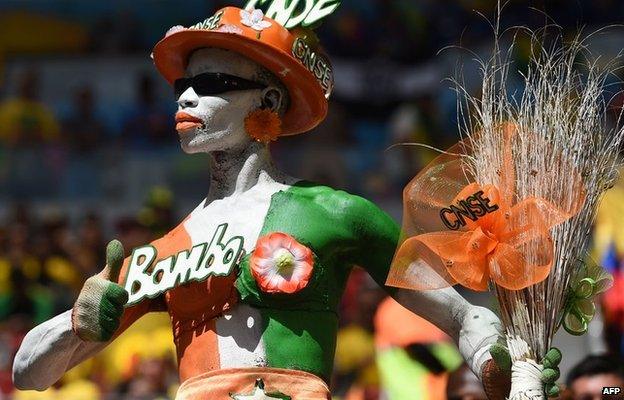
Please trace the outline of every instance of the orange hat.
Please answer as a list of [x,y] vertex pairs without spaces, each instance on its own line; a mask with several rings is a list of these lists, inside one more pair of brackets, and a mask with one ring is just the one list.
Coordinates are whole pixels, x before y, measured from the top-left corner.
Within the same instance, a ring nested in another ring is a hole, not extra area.
[[164,39],[157,43],[153,52],[153,58],[158,71],[172,84],[176,79],[183,78],[190,54],[199,48],[212,47],[235,51],[264,66],[283,82],[289,92],[290,105],[282,121],[282,135],[292,135],[308,131],[317,126],[326,117],[328,105],[327,100],[333,88],[333,69],[327,57],[306,40],[305,35],[298,36],[272,19],[265,17],[260,10],[247,11],[234,7],[227,7],[220,10],[213,16],[189,28],[175,27],[169,30]]

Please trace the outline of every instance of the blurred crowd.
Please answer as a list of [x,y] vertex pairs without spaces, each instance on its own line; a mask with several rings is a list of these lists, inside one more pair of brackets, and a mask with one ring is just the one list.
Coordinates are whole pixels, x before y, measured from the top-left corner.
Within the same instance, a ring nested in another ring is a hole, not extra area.
[[[107,241],[104,226],[97,210],[86,210],[81,217],[73,221],[62,213],[53,211],[41,216],[35,215],[25,203],[19,203],[12,208],[0,230],[0,354],[0,399],[13,392],[11,377],[11,362],[23,335],[33,326],[71,308],[85,279],[99,272],[104,264],[104,251]],[[23,394],[21,398],[74,398],[97,399],[103,387],[106,393],[128,393],[131,398],[154,398],[156,392],[167,395],[168,380],[175,371],[171,332],[167,318],[161,315],[148,317],[101,357],[77,368],[66,376],[58,389],[48,391],[47,395]],[[114,224],[114,235],[130,248],[142,245],[162,236],[175,223],[171,193],[166,188],[156,187],[149,192],[139,213],[119,218]],[[149,355],[146,359],[138,359],[138,355]],[[128,346],[136,352],[127,352]],[[148,331],[150,340],[146,340]]]
[[[247,0],[188,0],[182,8],[173,0],[161,0],[156,4],[149,0],[137,0],[132,2],[115,1],[98,3],[92,2],[67,1],[60,6],[51,2],[34,1],[17,3],[12,1],[1,1],[2,22],[9,23],[5,29],[15,35],[0,37],[0,48],[21,46],[37,50],[44,40],[46,44],[82,52],[114,54],[131,54],[149,49],[172,25],[190,26],[212,14],[217,9],[226,6],[243,6]],[[496,9],[496,0],[342,0],[340,8],[318,30],[329,53],[351,58],[365,59],[386,57],[408,63],[428,60],[445,46],[457,44],[459,37],[468,44],[477,42],[491,35],[491,24],[478,13],[491,18]],[[624,4],[617,0],[579,0],[571,3],[565,0],[509,0],[504,2],[507,25],[543,26],[546,16],[531,7],[546,11],[552,20],[565,27],[576,28],[580,23],[605,25],[621,22],[624,12]],[[16,37],[21,25],[30,21],[37,22],[39,30],[52,30],[56,37],[36,40]]]
[[[13,72],[0,79],[0,400],[12,396],[11,361],[23,335],[34,325],[71,307],[84,280],[101,269],[106,241],[117,236],[128,249],[150,242],[169,230],[207,191],[206,158],[182,156],[173,129],[173,97],[150,68],[132,72],[130,88],[118,85],[118,76],[108,75],[104,81],[70,87],[50,101],[45,88],[64,86],[40,68],[50,64],[65,66],[82,58],[94,65],[111,58],[123,69],[138,55],[145,58],[156,41],[172,24],[190,25],[210,15],[218,7],[243,2],[190,0],[182,7],[173,0],[127,2],[24,2],[0,1],[0,71]],[[460,43],[472,49],[491,42],[493,31],[488,21],[474,12],[475,8],[491,18],[496,6],[492,0],[344,0],[338,12],[318,29],[322,42],[338,64],[362,67],[363,94],[353,96],[338,84],[327,121],[312,133],[278,141],[272,150],[279,165],[292,175],[348,190],[374,200],[399,220],[402,188],[437,153],[424,148],[390,146],[400,143],[423,143],[444,149],[457,139],[456,99],[447,86],[436,82],[407,97],[392,97],[400,83],[391,71],[413,68],[415,79],[428,74],[426,66],[433,63],[435,81],[450,75],[443,56],[435,57],[440,48]],[[449,338],[434,327],[390,301],[362,270],[352,273],[342,304],[333,393],[344,400],[409,400],[416,391],[424,399],[483,399],[482,388],[466,368]],[[168,399],[175,393],[177,382],[171,334],[166,315],[152,315],[133,327],[102,355],[69,372],[57,386],[43,393],[15,393],[15,399]],[[624,202],[624,190],[618,185],[607,197],[596,226],[594,257],[608,267],[616,278],[616,288],[607,293],[602,304],[605,341],[612,358],[624,355],[624,232],[617,211]],[[545,7],[550,16],[565,28],[576,28],[579,20],[590,26],[601,26],[624,19],[624,2],[617,0],[549,0]],[[624,386],[620,362],[605,356],[586,360],[566,378],[569,387],[584,391],[593,376],[609,376],[613,385]],[[543,26],[545,15],[531,10],[525,0],[509,0],[504,15],[506,25]],[[104,88],[119,96],[119,103],[106,102]],[[24,63],[29,67],[10,70],[12,59]],[[607,36],[600,51],[622,36]],[[515,60],[521,66],[527,55],[520,48]],[[624,98],[616,96],[610,106],[621,108]],[[347,82],[350,75],[337,69],[337,78]],[[529,4],[540,8],[544,1]]]

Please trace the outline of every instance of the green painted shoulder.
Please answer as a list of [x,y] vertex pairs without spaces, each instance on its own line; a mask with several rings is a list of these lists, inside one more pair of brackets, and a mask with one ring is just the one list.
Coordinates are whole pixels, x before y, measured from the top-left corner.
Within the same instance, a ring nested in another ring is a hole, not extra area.
[[302,182],[293,187],[292,191],[322,206],[329,214],[334,216],[335,223],[341,224],[349,231],[349,235],[352,239],[351,254],[351,261],[355,264],[365,268],[380,285],[384,285],[400,234],[399,226],[391,217],[372,202],[362,197],[329,187],[308,182]]
[[328,186],[322,185],[307,181],[300,181],[291,187],[288,192],[292,193],[310,200],[329,199],[338,199],[349,194],[343,191],[334,189]]
[[360,196],[354,195],[342,190],[335,189],[328,186],[316,184],[311,182],[303,181],[292,187],[289,191],[309,200],[315,202],[324,206],[324,208],[331,209],[333,213],[342,215],[347,223],[354,222],[367,218],[378,218],[386,215],[382,210],[373,203]]

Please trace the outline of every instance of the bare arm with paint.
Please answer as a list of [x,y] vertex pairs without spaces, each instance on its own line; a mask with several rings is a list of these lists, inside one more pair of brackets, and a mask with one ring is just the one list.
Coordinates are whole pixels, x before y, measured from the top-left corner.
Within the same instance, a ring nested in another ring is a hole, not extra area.
[[65,372],[102,350],[110,341],[149,309],[149,304],[144,303],[137,307],[123,309],[128,297],[126,292],[118,283],[123,260],[123,248],[119,242],[113,240],[107,248],[107,266],[98,274],[86,280],[73,308],[33,328],[25,337],[15,357],[13,367],[13,383],[20,390],[45,390],[59,380]]
[[489,350],[494,343],[503,335],[502,326],[498,317],[491,311],[486,308],[473,305],[466,301],[453,287],[430,291],[413,291],[401,289],[394,291],[390,290],[392,297],[409,310],[428,320],[446,332],[457,344],[461,354],[472,371],[480,378],[485,364],[491,357]]
[[13,365],[13,382],[16,388],[22,390],[37,390],[42,391],[53,385],[68,370],[94,355],[105,347],[108,343],[88,342],[82,340],[73,332],[71,318],[72,310],[69,310],[33,328],[25,337],[15,357]]
[[445,289],[426,291],[415,291],[399,289],[385,286],[386,277],[399,239],[399,227],[391,218],[371,202],[356,196],[349,196],[349,223],[356,234],[358,243],[353,252],[353,263],[364,267],[374,279],[396,300],[406,308],[433,323],[454,339],[458,346],[461,354],[475,374],[480,377],[484,365],[491,357],[489,353],[490,348],[502,334],[502,327],[497,316],[488,309],[470,304],[451,287]]

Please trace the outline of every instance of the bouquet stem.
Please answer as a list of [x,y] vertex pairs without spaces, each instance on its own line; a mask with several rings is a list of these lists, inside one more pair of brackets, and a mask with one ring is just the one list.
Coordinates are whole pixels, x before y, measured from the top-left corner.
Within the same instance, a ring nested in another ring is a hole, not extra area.
[[509,400],[546,400],[541,376],[544,367],[535,360],[531,359],[531,352],[527,343],[517,336],[508,335],[507,344],[513,361],[512,366],[512,383]]

